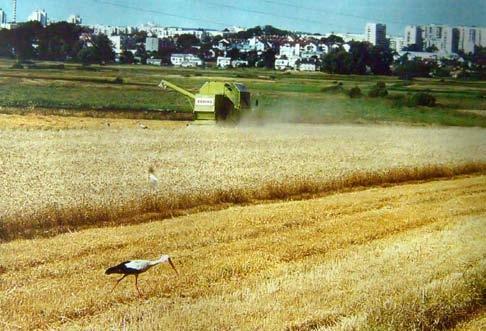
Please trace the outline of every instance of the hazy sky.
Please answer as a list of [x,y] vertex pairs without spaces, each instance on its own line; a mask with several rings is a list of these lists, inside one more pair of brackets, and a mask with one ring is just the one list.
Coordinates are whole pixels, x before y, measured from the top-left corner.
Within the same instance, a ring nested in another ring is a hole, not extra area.
[[[136,25],[150,21],[166,26],[172,25],[190,27],[220,28],[233,25],[248,27],[268,24],[290,30],[312,32],[350,32],[363,33],[365,22],[382,22],[387,24],[387,32],[394,35],[403,34],[404,26],[408,24],[439,23],[454,25],[467,25],[486,26],[486,0],[328,0],[322,1],[282,0],[204,0],[200,1],[190,0],[139,0],[17,0],[17,21],[24,21],[34,9],[40,8],[46,10],[50,19],[57,20],[64,20],[71,14],[75,13],[81,15],[83,22],[89,24]],[[0,0],[0,7],[7,11],[8,19],[11,19],[11,0]]]

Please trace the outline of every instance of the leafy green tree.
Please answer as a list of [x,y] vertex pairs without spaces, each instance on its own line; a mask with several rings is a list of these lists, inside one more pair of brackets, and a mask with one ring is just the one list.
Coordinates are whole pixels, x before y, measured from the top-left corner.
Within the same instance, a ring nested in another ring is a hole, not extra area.
[[440,78],[450,77],[451,75],[451,71],[449,67],[444,66],[442,67],[438,67],[433,70],[432,73],[434,77],[442,77]]
[[331,36],[321,38],[320,41],[325,44],[328,45],[336,44],[336,43],[340,44],[344,43],[344,39],[343,38],[333,34],[329,35]]
[[473,79],[486,80],[486,47],[475,46],[474,53],[470,53],[466,54],[463,51],[461,55],[465,61],[462,65],[462,72],[459,77],[467,79]]
[[58,60],[62,61],[67,59],[69,57],[74,57],[77,53],[78,49],[79,37],[82,31],[82,28],[76,25],[65,22],[59,22],[48,25],[42,32],[39,37],[39,41],[38,50],[40,59],[53,60]]
[[30,21],[30,22],[20,24],[20,26],[12,30],[11,31],[11,43],[14,53],[18,60],[32,59],[37,57],[37,51],[33,44],[38,44],[38,39],[44,28],[42,26],[39,22]]
[[159,46],[158,55],[157,53],[158,58],[162,59],[163,63],[168,64],[170,63],[170,58],[171,54],[176,52],[177,50],[175,45],[172,41],[172,40],[165,38],[160,41]]
[[148,55],[143,44],[139,46],[138,46],[136,51],[135,54],[136,57],[139,57],[142,64],[146,64],[148,57]]
[[438,48],[434,45],[430,45],[432,46],[427,47],[425,51],[428,52],[437,52],[438,50]]
[[262,57],[264,67],[268,68],[269,69],[273,69],[275,64],[275,60],[276,52],[274,49],[270,48],[263,52]]
[[350,45],[349,56],[350,58],[346,61],[350,63],[348,68],[345,70],[350,73],[355,74],[362,75],[366,74],[367,66],[371,61],[369,52],[369,44],[362,42],[351,42]]
[[270,25],[266,25],[264,26],[256,26],[252,28],[247,29],[244,31],[237,32],[236,34],[232,34],[229,36],[238,39],[246,39],[251,38],[256,36],[257,37],[265,35],[269,36],[273,35],[278,36],[292,36],[295,34],[289,31],[276,28]]
[[141,43],[145,43],[145,41],[147,37],[147,32],[145,31],[137,31],[133,36],[135,43],[139,44]]
[[415,59],[411,60],[402,59],[402,61],[395,66],[394,74],[398,75],[402,79],[411,79],[415,77],[430,77],[430,73],[436,68],[436,64],[429,62],[423,61],[419,59]]
[[240,55],[240,51],[236,48],[234,48],[230,49],[227,53],[227,56],[231,58],[233,60],[239,59]]
[[274,27],[270,25],[265,25],[262,30],[263,34],[266,35],[283,36],[292,35],[292,33],[286,30],[282,30]]
[[212,48],[212,44],[210,40],[208,43],[206,38],[205,41],[201,43],[200,47],[197,53],[200,57],[205,58],[209,56],[210,55],[210,51]]
[[95,50],[96,58],[99,63],[102,64],[113,62],[115,58],[115,54],[113,50],[113,46],[110,40],[105,34],[100,34],[92,37],[91,41]]
[[322,63],[323,70],[331,73],[340,74],[355,74],[362,75],[366,74],[369,67],[373,74],[387,75],[391,73],[390,66],[393,61],[393,56],[391,52],[388,48],[384,48],[373,46],[365,42],[349,42],[350,48],[348,53],[342,48],[332,50],[324,56]]
[[255,36],[262,36],[263,34],[262,28],[259,26],[255,26],[254,28],[250,28],[244,31],[241,31],[235,34],[237,35],[233,36],[238,39],[246,39],[251,38]]
[[373,74],[382,75],[390,75],[391,71],[390,67],[393,62],[393,56],[392,52],[389,48],[385,48],[377,46],[373,46],[369,51],[369,55],[368,57],[369,61],[368,64],[370,67]]
[[13,48],[11,40],[11,35],[10,30],[4,29],[0,29],[0,57],[13,57],[13,55],[12,48]]
[[405,51],[415,52],[419,52],[422,51],[423,47],[421,44],[412,44],[407,46],[406,46],[402,49]]
[[114,62],[115,54],[112,48],[112,44],[108,37],[103,34],[99,34],[101,35],[96,35],[91,38],[91,42],[92,46],[86,46],[80,49],[77,55],[78,60],[84,65],[94,64],[95,63],[104,64]]
[[77,56],[78,60],[79,61],[85,66],[99,62],[98,59],[95,48],[91,46],[90,47],[86,47],[81,49],[78,54]]
[[180,51],[186,52],[191,50],[193,45],[194,46],[199,45],[199,40],[194,35],[190,34],[182,34],[177,37],[176,44],[177,49]]
[[132,52],[128,51],[125,48],[120,55],[120,63],[126,64],[130,64],[134,63],[134,56]]
[[351,69],[352,59],[350,54],[343,49],[336,49],[338,50],[333,50],[327,54],[323,59],[322,63],[322,67],[324,71],[334,74],[351,74]]
[[477,46],[476,45],[474,54],[471,59],[473,63],[477,65],[482,66],[482,70],[484,70],[486,65],[486,47]]
[[241,60],[245,60],[248,61],[248,67],[255,67],[257,62],[259,59],[258,52],[254,50],[251,51],[242,53],[240,53],[239,57]]

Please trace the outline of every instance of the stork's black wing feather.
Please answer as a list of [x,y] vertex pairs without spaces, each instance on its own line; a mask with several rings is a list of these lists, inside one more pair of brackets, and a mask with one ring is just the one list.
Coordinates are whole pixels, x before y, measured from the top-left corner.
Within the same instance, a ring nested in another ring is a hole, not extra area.
[[105,272],[105,274],[111,274],[115,273],[122,274],[126,274],[135,273],[136,271],[136,270],[129,268],[126,267],[126,264],[132,261],[125,261],[115,266],[108,268]]

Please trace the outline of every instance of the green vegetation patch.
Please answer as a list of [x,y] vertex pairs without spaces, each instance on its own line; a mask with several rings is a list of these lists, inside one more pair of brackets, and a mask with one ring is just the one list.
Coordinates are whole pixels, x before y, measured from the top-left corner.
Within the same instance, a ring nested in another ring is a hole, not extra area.
[[[125,65],[95,66],[84,67],[68,63],[62,67],[55,63],[43,62],[34,65],[44,70],[30,69],[25,65],[23,69],[12,69],[13,61],[0,61],[0,106],[17,107],[33,107],[90,110],[164,110],[180,112],[191,112],[193,107],[190,99],[170,90],[161,90],[157,86],[161,79],[166,79],[194,93],[208,80],[243,82],[251,91],[255,111],[254,117],[290,122],[327,123],[345,123],[390,122],[485,127],[485,117],[465,110],[486,110],[485,82],[476,82],[430,79],[417,79],[402,81],[395,77],[373,76],[331,75],[321,73],[281,72],[262,69],[236,69],[232,70],[183,68]],[[434,108],[420,106],[420,104],[431,106],[435,103],[423,103],[421,96],[427,95],[428,100],[436,99]],[[361,98],[350,98],[346,94],[359,89]],[[254,105],[258,98],[259,106]]]
[[57,108],[83,109],[134,110],[167,110],[183,112],[192,111],[192,108],[189,103],[185,98],[180,98],[175,92],[168,92],[158,89],[142,89],[110,87],[100,87],[91,85],[83,86],[61,86],[54,84],[42,86],[29,85],[11,86],[2,84],[0,87],[0,93],[2,97],[0,100],[0,105],[10,107],[34,107]]

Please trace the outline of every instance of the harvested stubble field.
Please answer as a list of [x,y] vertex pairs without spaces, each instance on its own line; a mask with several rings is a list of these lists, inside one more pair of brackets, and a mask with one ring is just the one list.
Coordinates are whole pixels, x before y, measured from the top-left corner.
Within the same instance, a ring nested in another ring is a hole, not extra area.
[[[211,127],[160,127],[147,121],[149,129],[143,130],[131,120],[103,128],[64,129],[62,121],[54,123],[52,128],[37,129],[31,124],[29,130],[6,128],[0,131],[0,196],[1,238],[5,240],[70,231],[89,226],[111,225],[143,222],[151,219],[179,215],[191,209],[200,210],[233,203],[248,203],[258,200],[278,199],[348,189],[359,186],[379,185],[484,171],[486,160],[486,132],[479,128],[426,128],[422,127],[337,125],[333,126],[292,125],[272,125],[260,127],[215,128]],[[161,182],[155,191],[147,183],[147,168],[154,166]],[[45,126],[45,118],[37,121]]]
[[[486,204],[486,176],[473,176],[454,179],[335,194],[317,199],[228,208],[224,210],[200,213],[146,224],[87,230],[59,235],[53,238],[11,241],[0,245],[0,322],[3,329],[164,330],[407,330],[426,330],[450,328],[460,322],[460,329],[472,330],[481,324],[486,284]],[[181,273],[178,278],[165,266],[159,266],[140,277],[144,298],[136,298],[132,279],[122,282],[114,293],[109,293],[115,280],[102,274],[106,267],[129,258],[157,257],[162,252],[170,253]]]

